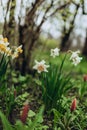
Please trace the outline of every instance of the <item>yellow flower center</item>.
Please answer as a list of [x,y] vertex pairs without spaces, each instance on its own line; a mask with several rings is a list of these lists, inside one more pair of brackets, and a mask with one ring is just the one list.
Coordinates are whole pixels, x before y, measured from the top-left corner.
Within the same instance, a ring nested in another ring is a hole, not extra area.
[[3,39],[4,42],[8,42],[8,39],[6,38]]
[[0,44],[0,50],[4,52],[6,52],[6,46],[4,44]]
[[11,50],[10,50],[6,52],[7,54],[11,56],[12,55]]
[[15,58],[18,58],[18,54],[17,55],[16,53]]
[[20,48],[18,48],[18,52],[21,53],[24,51]]
[[38,68],[39,71],[44,71],[44,66],[43,65],[39,65]]
[[13,56],[14,58],[18,58],[19,54],[18,56],[18,53],[14,53]]

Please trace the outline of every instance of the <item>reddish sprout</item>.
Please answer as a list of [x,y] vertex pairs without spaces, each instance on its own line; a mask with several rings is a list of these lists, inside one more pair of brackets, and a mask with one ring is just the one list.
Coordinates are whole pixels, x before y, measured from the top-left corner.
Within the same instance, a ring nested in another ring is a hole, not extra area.
[[27,117],[28,117],[29,105],[27,104],[25,104],[22,111],[20,118],[20,120],[23,122],[21,123],[26,123]]
[[72,102],[70,110],[71,110],[71,112],[75,111],[76,109],[77,102],[76,97]]
[[84,75],[83,78],[86,83],[87,80],[87,75]]

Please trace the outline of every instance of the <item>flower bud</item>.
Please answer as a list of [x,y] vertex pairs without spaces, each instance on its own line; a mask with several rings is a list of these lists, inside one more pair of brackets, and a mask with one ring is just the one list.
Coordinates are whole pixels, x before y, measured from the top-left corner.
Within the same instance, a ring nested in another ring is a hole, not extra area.
[[85,83],[87,80],[87,75],[85,75],[83,77]]
[[76,101],[77,103],[76,99],[76,97],[72,102],[70,110],[71,110],[72,113],[76,108],[76,103],[77,105]]
[[28,116],[29,106],[28,104],[25,104],[22,111],[20,118],[20,120],[23,122],[21,123],[25,123],[27,119]]

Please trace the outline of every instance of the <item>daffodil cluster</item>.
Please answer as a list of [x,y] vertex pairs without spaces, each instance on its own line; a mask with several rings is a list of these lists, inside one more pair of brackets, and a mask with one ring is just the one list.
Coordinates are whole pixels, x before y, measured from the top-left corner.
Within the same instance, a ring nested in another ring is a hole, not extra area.
[[9,44],[10,44],[8,41],[8,39],[3,37],[4,36],[0,35],[0,53],[5,55],[8,56],[9,56],[13,59],[18,57],[19,55],[19,54],[23,52],[22,47],[22,45],[21,45],[18,47],[14,47],[10,48]]

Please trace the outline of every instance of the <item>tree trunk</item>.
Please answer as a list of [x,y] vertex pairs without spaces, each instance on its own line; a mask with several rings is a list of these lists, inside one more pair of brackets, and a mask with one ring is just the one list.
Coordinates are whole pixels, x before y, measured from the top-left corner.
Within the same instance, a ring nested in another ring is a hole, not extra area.
[[27,72],[32,73],[32,71],[31,71],[29,66],[30,64],[32,50],[39,36],[40,30],[35,29],[35,31],[33,27],[33,29],[30,29],[26,24],[22,26],[20,24],[19,26],[19,30],[18,28],[19,32],[19,42],[17,43],[20,43],[23,47],[23,52],[19,58],[18,59],[16,63],[16,69],[21,71],[21,75],[22,73],[23,75]]
[[87,59],[87,28],[86,31],[86,37],[85,42],[82,53]]
[[[10,2],[10,0],[8,2],[7,11],[8,14],[9,9],[9,5],[11,4],[10,13],[9,21],[7,24],[6,19],[5,17],[5,21],[3,29],[3,35],[8,38],[9,42],[15,44],[16,40],[14,39],[18,39],[14,37],[16,37],[15,33],[16,35],[15,31],[16,33],[16,27],[15,29],[16,25],[14,17],[14,13],[16,4],[16,0],[12,0],[11,3]],[[6,14],[6,15],[7,15],[7,14]]]
[[[74,24],[77,14],[79,8],[79,5],[77,5],[76,10],[73,19],[70,24],[72,25],[70,27],[69,30],[68,29],[66,34],[64,31],[65,35],[63,36],[62,41],[60,46],[60,49],[61,51],[67,51],[69,49],[70,46],[70,43],[68,43],[68,40],[69,40],[70,35],[74,27]],[[64,27],[64,28],[66,28]],[[64,30],[65,30],[65,29]]]
[[38,7],[44,0],[36,0],[32,8],[27,14],[25,19],[25,23],[22,27],[19,23],[19,30],[18,28],[19,32],[19,43],[23,45],[23,52],[20,58],[19,57],[19,61],[17,61],[16,68],[21,71],[22,74],[26,74],[24,73],[29,72],[31,73],[31,71],[29,67],[30,63],[31,56],[32,50],[39,36],[40,32],[40,28],[37,28],[39,27],[35,25],[35,23],[34,19],[36,11]]

